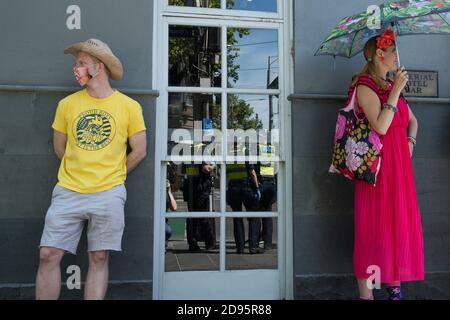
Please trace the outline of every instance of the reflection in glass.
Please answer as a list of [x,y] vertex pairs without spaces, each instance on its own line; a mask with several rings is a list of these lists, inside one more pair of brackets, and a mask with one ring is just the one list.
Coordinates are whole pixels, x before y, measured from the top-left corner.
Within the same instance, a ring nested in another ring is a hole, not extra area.
[[220,155],[221,145],[221,137],[214,129],[221,129],[221,95],[207,94],[179,93],[169,93],[169,103],[168,154],[174,156],[207,155]]
[[[192,271],[219,270],[219,248],[217,240],[219,239],[219,226],[220,220],[206,216],[201,218],[171,219],[166,219],[166,272],[177,271]],[[210,163],[206,163],[198,165],[192,164],[176,165],[170,162],[167,167],[166,196],[166,208],[169,213],[174,211],[183,212],[212,212],[220,210],[220,180],[218,176],[219,168]]]
[[220,212],[220,167],[209,162],[201,164],[184,163],[179,165],[170,162],[167,167],[166,204],[167,212],[175,211],[182,212]]
[[[234,218],[232,219],[227,219],[226,226],[226,270],[269,269],[278,269],[277,230],[277,218]],[[236,246],[236,236],[244,238],[248,238],[248,243],[241,252]]]
[[[220,267],[219,261],[220,219],[209,218],[181,219],[167,219],[166,226],[165,263],[165,272],[194,271],[218,271]],[[196,247],[191,247],[195,240]],[[189,233],[187,229],[190,229]]]
[[244,10],[250,11],[271,12],[277,12],[277,0],[229,0],[231,1],[227,1],[227,9]]
[[176,86],[209,87],[221,87],[221,29],[216,27],[178,26],[169,26],[169,86]]
[[[228,96],[228,116],[227,125],[233,135],[228,134],[228,156],[258,156],[262,155],[260,149],[264,146],[271,146],[271,156],[279,156],[279,130],[280,126],[279,119],[279,101],[278,96],[272,95],[242,95],[232,94]],[[243,132],[238,130],[245,130]]]
[[174,6],[184,6],[191,7],[210,8],[220,8],[221,6],[221,0],[169,0],[169,5]]
[[[263,12],[277,12],[277,0],[226,0],[226,8],[236,10],[256,11]],[[196,7],[199,8],[221,8],[221,0],[169,0],[169,5],[174,6]]]
[[[240,163],[231,164],[227,165],[227,211],[230,212],[256,212],[260,211],[269,212],[278,212],[277,201],[277,171],[279,167],[278,162],[259,161],[254,164],[248,163],[244,164]],[[236,243],[238,249],[243,249],[243,242],[237,236]],[[267,147],[261,147],[261,149],[267,149]]]
[[279,66],[278,47],[278,30],[262,29],[234,28],[229,28],[227,34],[228,81],[228,87],[232,88],[247,89],[278,89]]
[[278,129],[280,128],[279,117],[279,100],[277,95],[244,95],[232,94],[228,96],[228,128],[233,129],[241,129],[245,130],[252,129],[258,130],[259,129],[267,130]]

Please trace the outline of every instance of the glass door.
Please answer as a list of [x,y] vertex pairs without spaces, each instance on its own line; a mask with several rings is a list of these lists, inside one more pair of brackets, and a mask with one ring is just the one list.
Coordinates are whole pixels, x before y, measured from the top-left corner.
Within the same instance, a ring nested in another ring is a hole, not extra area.
[[185,1],[169,0],[163,8],[158,33],[160,99],[158,103],[157,151],[159,168],[154,172],[158,190],[155,206],[155,244],[154,297],[158,299],[280,299],[285,297],[285,263],[286,188],[285,133],[286,113],[284,24],[282,1]]

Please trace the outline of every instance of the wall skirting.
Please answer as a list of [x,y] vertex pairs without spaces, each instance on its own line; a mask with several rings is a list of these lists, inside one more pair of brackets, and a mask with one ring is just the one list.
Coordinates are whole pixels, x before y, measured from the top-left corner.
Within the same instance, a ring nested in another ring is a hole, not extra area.
[[[106,300],[152,300],[152,281],[128,281],[124,282],[118,281],[112,281],[109,283]],[[35,300],[35,284],[0,284],[0,300]],[[62,300],[83,300],[83,290],[68,290],[65,284],[62,288],[60,298]],[[84,288],[84,282],[81,287]]]
[[[287,98],[291,101],[314,100],[329,101],[336,101],[347,100],[348,96],[344,95],[322,94],[309,94],[300,93],[296,94],[292,94]],[[450,98],[428,98],[410,97],[406,97],[409,102],[421,103],[444,104],[450,104]]]
[[[295,279],[295,299],[300,300],[357,300],[358,296],[358,290],[355,278],[350,274],[338,274],[334,275],[297,275]],[[413,282],[406,282],[402,284],[402,289],[405,300],[446,300],[450,299],[450,272],[430,272],[425,274],[425,281]],[[381,290],[375,290],[374,295],[376,300],[386,300],[387,296],[384,285]]]
[[[80,90],[80,87],[69,87],[47,86],[42,86],[20,85],[0,85],[0,92],[30,92],[53,93],[70,93],[75,92]],[[146,89],[120,88],[116,89],[125,94],[136,95],[144,95],[158,97],[160,93],[156,90]]]

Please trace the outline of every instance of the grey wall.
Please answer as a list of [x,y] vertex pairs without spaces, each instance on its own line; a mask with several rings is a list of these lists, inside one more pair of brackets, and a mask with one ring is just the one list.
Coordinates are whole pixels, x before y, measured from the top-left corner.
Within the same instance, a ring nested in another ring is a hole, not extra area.
[[[2,0],[0,4],[0,85],[25,85],[71,87],[76,85],[71,69],[73,58],[61,52],[69,44],[95,37],[108,43],[124,65],[125,75],[123,81],[111,83],[117,88],[152,90],[152,56],[153,2],[148,0],[134,0],[132,5],[125,1],[109,0],[44,0],[36,1],[14,0]],[[13,92],[0,89],[0,126],[2,133],[0,137],[0,286],[13,283],[29,284],[34,282],[38,261],[38,246],[43,227],[45,214],[50,202],[52,189],[56,181],[59,162],[53,152],[51,125],[58,101],[71,92]],[[148,131],[148,156],[136,171],[131,173],[127,180],[128,198],[126,206],[126,227],[123,242],[123,252],[111,255],[111,281],[152,281],[153,219],[154,136],[156,96],[142,94],[130,96],[141,103]],[[66,7],[77,3],[82,9],[82,30],[71,31],[66,28]],[[70,264],[80,264],[86,276],[86,242],[84,234],[77,257],[65,257],[63,268]]]
[[[53,85],[62,86],[74,85],[71,75],[73,60],[71,56],[62,54],[62,50],[72,43],[86,40],[90,38],[99,38],[109,44],[115,53],[121,60],[124,66],[124,80],[117,84],[123,87],[150,89],[152,82],[151,76],[153,15],[153,0],[133,0],[131,6],[129,2],[113,0],[41,0],[37,1],[17,0],[1,0],[0,5],[0,30],[1,56],[0,67],[2,71],[0,75],[0,83]],[[68,30],[66,26],[67,17],[66,10],[69,5],[79,5],[81,9],[81,30]]]
[[[293,115],[293,145],[294,181],[293,192],[295,251],[295,298],[355,298],[358,292],[353,277],[353,184],[342,177],[327,173],[330,164],[332,140],[338,108],[343,107],[345,101],[320,99],[310,100],[294,100]],[[421,298],[448,298],[450,263],[450,205],[449,201],[450,159],[449,135],[450,105],[435,103],[410,103],[419,121],[418,145],[413,161],[419,203],[422,215],[424,233],[427,280],[423,283],[408,285],[409,297]],[[315,52],[328,33],[341,18],[365,10],[369,4],[380,4],[382,1],[360,0],[330,1],[295,0],[295,46],[296,52],[295,65],[295,93],[346,95],[352,76],[362,70],[363,60],[361,55],[350,59],[336,58],[336,69],[333,71],[333,58],[328,56],[314,57]],[[400,38],[400,50],[402,62],[408,69],[439,70],[440,97],[450,97],[450,38],[443,36],[406,36]]]

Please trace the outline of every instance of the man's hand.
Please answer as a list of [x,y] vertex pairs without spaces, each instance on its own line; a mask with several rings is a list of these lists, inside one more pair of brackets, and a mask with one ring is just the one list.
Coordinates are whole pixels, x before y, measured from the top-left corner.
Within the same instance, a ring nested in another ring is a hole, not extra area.
[[135,169],[142,160],[146,157],[147,141],[146,135],[146,131],[142,131],[138,133],[129,138],[129,143],[132,150],[129,154],[128,153],[126,166],[127,168],[127,173],[129,173]]
[[258,187],[255,191],[256,201],[258,201],[258,203],[261,199],[261,193],[259,188]]

